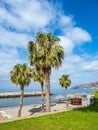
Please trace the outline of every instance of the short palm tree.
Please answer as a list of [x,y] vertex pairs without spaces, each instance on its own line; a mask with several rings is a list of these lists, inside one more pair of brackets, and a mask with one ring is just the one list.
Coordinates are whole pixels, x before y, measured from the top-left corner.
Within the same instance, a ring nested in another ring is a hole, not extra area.
[[28,86],[30,83],[31,71],[32,70],[25,65],[27,64],[17,64],[17,66],[16,64],[10,72],[10,77],[11,75],[10,80],[11,80],[13,84],[21,86],[20,87],[21,92],[20,97],[20,106],[18,112],[18,117],[22,116],[21,115],[21,112],[23,104],[23,98],[24,90],[24,86]]
[[59,44],[60,40],[59,38],[54,36],[49,33],[38,33],[36,39],[36,41],[34,42],[30,41],[28,45],[29,54],[29,58],[31,65],[38,66],[41,68],[44,74],[45,78],[46,94],[46,110],[47,112],[51,111],[50,100],[50,77],[52,68],[59,68],[61,66],[63,58],[64,58],[64,53],[63,49]]
[[[70,78],[69,80],[69,75],[62,75],[62,76],[59,80],[59,84],[66,89],[66,99],[67,101],[68,88],[70,86],[71,82]],[[66,106],[68,106],[68,100],[66,103]]]
[[32,72],[32,77],[35,82],[39,82],[41,86],[42,96],[42,110],[44,113],[44,79],[45,81],[44,76],[41,70],[39,69],[41,68],[34,68]]

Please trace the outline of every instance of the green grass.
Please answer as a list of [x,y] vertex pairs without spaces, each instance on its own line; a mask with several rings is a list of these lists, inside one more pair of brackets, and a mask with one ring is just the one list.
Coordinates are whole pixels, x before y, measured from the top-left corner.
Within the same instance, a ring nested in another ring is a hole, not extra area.
[[59,113],[51,115],[44,116],[31,118],[27,119],[14,121],[12,122],[4,123],[0,124],[0,130],[98,130],[98,92],[96,92],[95,99],[95,103],[91,106],[87,108],[84,108],[76,110],[64,112]]

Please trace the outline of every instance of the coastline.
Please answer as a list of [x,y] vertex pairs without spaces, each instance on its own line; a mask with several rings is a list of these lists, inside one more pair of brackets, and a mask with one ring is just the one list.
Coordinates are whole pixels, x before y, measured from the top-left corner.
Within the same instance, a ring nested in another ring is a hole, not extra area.
[[[3,109],[4,107],[4,109],[9,107],[12,108],[19,106],[19,102],[20,98],[18,97],[14,97],[16,98],[0,98],[0,108]],[[31,96],[27,97],[24,97],[23,102],[23,106],[25,106],[33,104],[41,104],[42,100],[41,102],[41,96]],[[50,92],[54,94],[52,95],[51,96],[51,102],[55,102],[59,100],[55,99],[56,96],[60,94],[64,96],[65,97],[65,91],[63,89],[59,89],[59,90],[58,92],[58,88],[56,91],[52,91]],[[90,94],[94,91],[92,90],[81,90],[73,91],[71,88],[69,91],[70,94],[73,94],[77,92],[78,93],[82,93],[83,92],[87,94]],[[38,92],[40,91],[36,91],[34,92]],[[63,99],[65,100],[65,98]]]
[[[27,118],[37,116],[44,115],[48,113],[46,112],[42,112],[41,108],[41,104],[31,104],[33,105],[29,105],[23,106],[21,116],[21,118]],[[55,113],[63,111],[66,111],[75,109],[83,107],[87,107],[87,100],[83,101],[82,105],[77,105],[79,106],[69,104],[69,107],[66,107],[66,103],[65,102],[57,103],[55,101],[55,103],[51,105],[51,112],[50,112],[47,114]],[[17,119],[18,110],[19,106],[17,107],[12,107],[0,108],[0,113],[4,118],[5,119],[0,121],[1,122],[11,120],[19,119],[18,117]]]

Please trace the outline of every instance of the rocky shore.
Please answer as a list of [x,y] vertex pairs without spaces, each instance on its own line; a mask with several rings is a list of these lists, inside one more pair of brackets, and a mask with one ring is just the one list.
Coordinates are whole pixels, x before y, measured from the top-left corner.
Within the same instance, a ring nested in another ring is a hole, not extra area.
[[[10,98],[13,97],[11,98],[15,97],[19,97],[20,96],[20,92],[7,92],[3,93],[0,93],[0,98]],[[24,92],[24,97],[37,96],[41,96],[43,94],[40,92]],[[44,94],[45,96],[45,93]],[[51,93],[51,95],[52,95],[52,94]]]

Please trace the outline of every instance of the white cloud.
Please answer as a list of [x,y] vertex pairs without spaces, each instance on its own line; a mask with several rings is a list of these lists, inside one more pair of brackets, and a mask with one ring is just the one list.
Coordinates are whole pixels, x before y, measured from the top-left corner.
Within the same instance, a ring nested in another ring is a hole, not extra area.
[[61,15],[60,23],[61,25],[66,27],[70,27],[74,26],[74,23],[71,16],[64,16],[66,15],[63,16]]
[[77,44],[88,42],[92,41],[91,40],[91,37],[89,33],[85,30],[81,28],[77,27],[73,27],[75,28],[71,28],[66,34],[66,38],[67,36],[70,40],[71,38],[73,42]]
[[[26,1],[22,0],[20,1],[18,0],[6,0],[5,3],[7,3],[9,5],[10,11],[6,8],[3,6],[0,7],[0,23],[5,23],[9,26],[16,28],[18,30],[24,30],[29,31],[33,29],[35,30],[41,28],[43,28],[48,25],[51,20],[51,18],[52,20],[54,16],[53,13],[54,15],[54,10],[51,4],[46,1],[40,0],[42,1],[34,0],[24,0]],[[44,5],[43,3],[44,1]]]
[[74,44],[72,40],[67,38],[65,37],[67,36],[59,36],[59,37],[61,41],[60,45],[61,43],[61,46],[63,46],[65,53],[69,53],[72,52],[73,48],[74,48]]
[[1,46],[5,46],[8,47],[6,46],[10,47],[8,46],[13,47],[20,47],[27,48],[28,41],[32,40],[32,37],[31,36],[24,33],[14,32],[13,32],[9,30],[7,30],[2,27],[0,27],[0,44]]
[[7,77],[9,77],[9,73],[10,71],[13,67],[15,65],[19,63],[26,63],[27,61],[25,59],[23,60],[19,57],[18,50],[14,49],[16,48],[12,48],[8,47],[10,48],[4,48],[0,49],[0,79],[4,78],[5,77],[9,78]]
[[98,71],[98,60],[95,60],[91,61],[85,62],[81,64],[81,67],[83,71]]
[[90,42],[91,41],[91,37],[89,33],[86,31],[78,27],[76,27],[70,28],[70,26],[66,34],[65,32],[65,35],[61,36],[58,37],[61,39],[61,44],[64,48],[65,54],[68,53],[72,53],[73,50],[77,44],[80,45],[78,44],[82,44],[86,42]]

